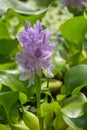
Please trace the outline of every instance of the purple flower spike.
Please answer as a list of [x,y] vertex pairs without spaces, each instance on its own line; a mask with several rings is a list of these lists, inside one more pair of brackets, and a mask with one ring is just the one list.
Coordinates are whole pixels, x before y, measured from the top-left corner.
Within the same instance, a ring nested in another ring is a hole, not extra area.
[[26,26],[24,31],[20,33],[19,34],[17,38],[18,38],[18,40],[24,49],[21,52],[17,53],[16,57],[16,61],[20,70],[24,72],[23,73],[20,78],[22,80],[28,80],[29,78],[29,84],[28,86],[32,85],[33,84],[34,84],[35,73],[37,73],[40,77],[41,75],[41,69],[45,69],[47,71],[48,75],[48,76],[53,77],[53,75],[51,71],[52,67],[53,69],[53,64],[51,63],[50,58],[52,55],[55,47],[54,45],[50,43],[50,38],[51,34],[50,36],[49,31],[48,29],[43,29],[41,24],[40,21],[37,21],[35,25],[34,24],[34,28],[31,27],[29,22],[26,23]]
[[87,0],[61,0],[64,5],[67,6],[69,5],[73,8],[78,8],[81,12],[83,5],[85,6],[87,6]]

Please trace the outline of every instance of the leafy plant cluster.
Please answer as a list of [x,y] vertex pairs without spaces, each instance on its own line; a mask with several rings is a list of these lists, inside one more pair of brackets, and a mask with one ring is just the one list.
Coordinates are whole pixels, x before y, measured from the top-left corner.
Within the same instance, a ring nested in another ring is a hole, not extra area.
[[[55,77],[51,79],[47,76],[45,71],[43,71],[43,75],[40,79],[40,82],[37,82],[38,79],[35,80],[35,84],[27,88],[28,81],[21,81],[19,78],[22,72],[19,71],[17,65],[15,61],[15,57],[16,53],[22,50],[22,49],[18,42],[16,38],[17,34],[24,28],[26,20],[30,21],[32,25],[38,20],[42,21],[51,5],[54,9],[57,6],[61,6],[62,10],[63,8],[60,1],[48,0],[40,1],[42,0],[31,0],[27,1],[11,0],[0,0],[0,130],[86,130],[87,128],[87,96],[86,98],[87,92],[87,44],[87,18],[86,9],[79,11],[72,9],[68,7],[68,12],[72,13],[72,17],[71,17],[60,25],[60,29],[62,40],[63,42],[57,41],[55,51],[51,59],[54,65],[52,71]],[[40,100],[40,107],[41,111],[40,116],[40,121],[37,116],[37,108],[36,89],[41,83]],[[47,25],[43,25],[44,29]],[[43,127],[41,129],[39,124]],[[53,38],[52,41],[53,43]]]

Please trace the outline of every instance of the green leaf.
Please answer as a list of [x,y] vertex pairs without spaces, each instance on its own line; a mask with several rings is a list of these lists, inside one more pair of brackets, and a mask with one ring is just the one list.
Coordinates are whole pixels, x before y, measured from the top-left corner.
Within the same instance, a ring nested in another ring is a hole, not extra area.
[[46,130],[55,130],[55,128],[51,125],[50,125],[46,127]]
[[67,71],[64,77],[65,86],[67,87],[68,92],[70,92],[70,93],[74,91],[74,89],[80,88],[79,89],[80,92],[80,89],[86,85],[87,83],[87,65],[78,65],[74,67],[73,67]]
[[1,123],[5,122],[3,123],[7,122],[8,122],[8,121],[5,111],[1,105],[0,107],[0,123]]
[[23,119],[26,126],[32,130],[40,130],[39,120],[37,116],[34,114],[28,111],[24,110],[23,113]]
[[10,37],[9,33],[5,24],[0,20],[0,41],[2,39],[6,39],[10,38]]
[[0,124],[0,130],[11,130],[11,128],[2,124]]
[[54,112],[56,117],[60,111],[60,110],[59,106],[57,102],[53,102],[51,103],[45,103],[41,104],[41,106],[42,114],[44,118],[44,122],[47,128],[48,128],[48,127],[51,123],[51,126],[54,119]]
[[85,56],[81,53],[83,52],[78,52],[74,54],[70,59],[70,63],[72,66],[80,64],[85,58]]
[[17,11],[18,12],[26,14],[24,13],[27,12],[34,11],[35,9],[33,7],[19,1],[20,0],[14,0],[16,1],[12,0],[7,1],[9,0],[0,0],[0,15],[2,15],[10,8],[11,8]]
[[85,114],[80,117],[76,118],[70,118],[64,115],[63,116],[63,117],[67,124],[73,128],[75,130],[87,130],[87,110],[87,106],[86,104],[85,110],[86,112],[84,113]]
[[[19,94],[16,90],[16,92],[4,92],[0,93],[0,103],[3,107],[4,109],[9,123],[11,124],[13,121],[10,117],[9,113],[13,110],[12,107],[18,100],[19,96]],[[16,116],[16,115],[15,114],[15,116]]]
[[66,86],[65,87],[65,83],[61,88],[61,94],[66,95],[69,93],[69,92]]
[[4,71],[0,71],[0,83],[5,85],[9,87],[10,87],[10,89],[14,91],[14,90],[18,91],[17,90],[19,91],[26,92],[25,84],[21,81],[19,79],[19,75],[20,75],[19,71],[15,70],[17,71],[12,71],[4,70],[6,71],[2,70]]
[[20,92],[19,95],[19,97],[21,104],[25,104],[27,101],[27,95],[23,93]]
[[16,103],[14,103],[11,108],[9,112],[9,116],[11,120],[12,123],[14,124],[18,123],[19,115],[17,108],[18,104]]
[[19,97],[19,96],[18,92],[2,92],[4,93],[0,93],[0,104],[3,105],[4,108],[6,112],[9,112],[13,104],[16,103]]
[[57,115],[58,111],[59,109],[60,111],[60,107],[58,103],[57,102],[53,102],[51,103],[43,103],[41,106],[42,114],[45,115],[45,113],[52,111],[54,111]]
[[0,54],[5,55],[7,55],[16,48],[18,44],[17,40],[13,40],[9,39],[8,40],[6,39],[2,39],[4,40],[0,40]]
[[[5,20],[6,22],[7,23],[11,24],[10,23],[11,21],[12,23],[13,24],[9,26],[11,27],[8,27],[8,24],[7,24],[8,30],[11,29],[12,31],[10,35],[12,36],[17,35],[18,32],[21,26],[23,28],[25,26],[26,22],[27,19],[31,24],[32,25],[38,20],[42,20],[42,19],[45,14],[45,13],[36,14],[28,16],[22,15],[19,14],[12,9],[9,9],[7,12],[7,16]],[[15,18],[17,22],[16,27],[15,25]]]
[[39,10],[36,9],[27,3],[24,3],[18,0],[13,1],[15,0],[8,0],[10,1],[6,0],[0,0],[0,15],[2,15],[7,12],[7,10],[11,8],[12,9],[16,11],[18,13],[27,15],[38,14],[45,12],[47,9]]
[[51,58],[54,65],[54,69],[53,67],[52,71],[55,75],[56,74],[60,72],[63,68],[65,65],[66,61],[62,58],[58,52],[59,51],[55,51],[55,52],[52,57],[53,58]]
[[21,74],[20,71],[16,70],[9,70],[11,71],[7,70],[1,70],[0,73],[0,83],[5,85],[9,87],[12,91],[18,91],[26,94],[28,97],[29,99],[35,92],[35,85],[28,88],[27,87],[28,82],[27,81],[25,82],[21,81],[19,78]]
[[79,17],[75,17],[70,19],[63,24],[61,25],[60,29],[62,33],[62,34],[64,37],[68,42],[68,44],[72,52],[76,52],[81,51],[83,43],[84,37],[87,31],[87,18],[86,20],[84,16],[77,16]]
[[72,128],[74,129],[72,130],[85,130],[83,128],[79,128],[74,124],[70,118],[64,115],[63,114],[63,118],[68,125]]
[[63,114],[70,118],[77,118],[82,116],[83,114],[84,116],[85,111],[85,107],[87,103],[87,99],[84,94],[80,93],[76,95],[74,95],[71,97],[67,99],[63,102],[62,103],[61,110]]
[[13,68],[15,67],[15,63],[13,62],[8,62],[10,63],[0,64],[0,70],[14,69]]
[[22,120],[17,124],[12,124],[11,126],[11,130],[30,130],[25,124],[23,120]]
[[40,21],[41,19],[44,15],[45,13],[40,14],[42,13],[38,14],[38,13],[30,15],[31,16],[23,16],[17,13],[15,13],[17,12],[12,9],[9,9],[7,13],[9,15],[12,17],[14,16],[18,18],[20,21],[20,22],[22,25],[25,24],[26,20],[28,20],[32,23],[30,24],[34,24],[36,21],[37,20],[39,19]]
[[86,130],[87,128],[87,99],[84,94],[80,93],[76,95],[74,95],[63,102],[62,107],[61,105],[61,110],[63,114],[63,118],[68,125],[72,128],[74,129],[72,130]]
[[7,17],[4,17],[4,20],[8,30],[9,30],[9,33],[12,38],[17,36],[17,35],[20,29],[20,32],[22,28],[22,31],[26,23],[26,19],[27,20],[31,23],[32,26],[37,20],[40,20],[41,21],[45,14],[45,13],[36,14],[28,16],[18,14],[17,12],[12,9],[9,9],[6,14],[5,16]]
[[43,0],[45,1],[37,0],[29,0],[30,5],[34,5],[32,6],[39,8],[43,8],[47,7],[51,4],[57,0]]
[[[74,123],[76,125],[79,127],[83,128],[85,130],[87,129],[87,112],[85,112],[84,115],[78,118],[72,119],[74,118],[71,119]],[[85,111],[87,111],[87,108],[85,108]]]

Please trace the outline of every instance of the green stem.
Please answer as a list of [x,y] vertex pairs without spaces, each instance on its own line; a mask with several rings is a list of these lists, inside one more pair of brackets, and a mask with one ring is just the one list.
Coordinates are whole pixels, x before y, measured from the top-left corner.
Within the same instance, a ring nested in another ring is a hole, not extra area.
[[37,74],[36,79],[36,93],[37,107],[37,115],[39,119],[40,126],[40,130],[44,130],[43,119],[41,111],[41,108],[40,104],[41,106],[40,102],[41,90],[41,83],[40,78]]
[[[49,103],[48,102],[48,95],[46,93],[45,98],[45,102]],[[47,78],[47,88],[49,88],[49,78]]]

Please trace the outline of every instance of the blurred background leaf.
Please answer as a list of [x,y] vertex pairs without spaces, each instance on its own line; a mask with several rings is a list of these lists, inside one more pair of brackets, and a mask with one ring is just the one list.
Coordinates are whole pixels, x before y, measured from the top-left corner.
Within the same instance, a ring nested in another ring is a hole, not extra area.
[[85,94],[80,93],[76,95],[74,95],[71,97],[63,101],[65,102],[62,102],[61,109],[61,110],[63,114],[63,117],[66,123],[72,128],[74,129],[72,130],[86,130],[87,126],[87,111],[86,113],[87,109],[87,98],[83,95]]
[[60,29],[64,38],[69,42],[66,43],[68,43],[70,50],[71,51],[75,54],[77,52],[82,50],[84,38],[87,31],[87,19],[83,16],[77,16],[79,17],[75,17],[70,19],[63,24],[61,25]]
[[20,0],[14,0],[16,1],[12,0],[7,1],[9,0],[0,0],[0,15],[2,15],[7,12],[8,9],[11,8],[18,12],[18,13],[27,14],[25,13],[29,14],[27,13],[35,10],[32,6],[30,6],[25,3],[18,1]]
[[87,65],[78,65],[76,66],[75,66],[69,69],[66,73],[64,77],[64,79],[65,85],[68,91],[68,92],[73,93],[71,92],[75,93],[74,92],[78,93],[84,86],[85,88],[85,86],[87,83]]

